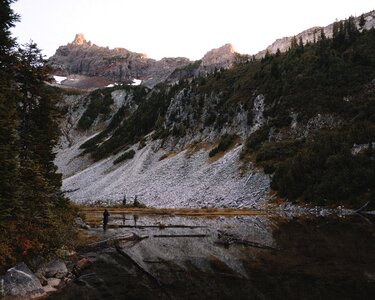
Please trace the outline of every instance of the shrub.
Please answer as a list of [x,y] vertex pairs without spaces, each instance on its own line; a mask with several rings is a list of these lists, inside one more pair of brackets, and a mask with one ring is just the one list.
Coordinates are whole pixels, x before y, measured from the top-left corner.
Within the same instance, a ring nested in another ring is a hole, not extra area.
[[235,139],[239,136],[235,135],[224,134],[221,138],[219,143],[217,147],[213,148],[209,153],[209,157],[211,157],[217,154],[217,153],[226,151],[233,143],[234,143]]
[[146,205],[138,200],[137,196],[135,196],[134,201],[132,207],[137,208],[146,208]]
[[128,160],[133,158],[135,154],[135,151],[132,149],[128,151],[123,154],[116,159],[114,160],[113,164],[117,164],[123,161]]
[[268,141],[269,133],[269,127],[267,126],[263,126],[258,130],[253,133],[246,139],[245,146],[243,151],[248,152],[258,150],[263,142]]
[[294,141],[285,141],[274,143],[265,143],[259,150],[256,156],[256,162],[258,163],[264,161],[274,160],[281,161],[285,159],[286,158],[293,156],[297,153],[302,142],[300,141],[296,141],[292,140]]

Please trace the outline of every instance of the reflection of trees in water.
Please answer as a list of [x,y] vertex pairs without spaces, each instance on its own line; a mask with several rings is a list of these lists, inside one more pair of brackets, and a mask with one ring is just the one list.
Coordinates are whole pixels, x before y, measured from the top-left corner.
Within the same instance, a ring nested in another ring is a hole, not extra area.
[[268,298],[273,299],[371,299],[375,292],[374,280],[369,280],[369,274],[375,277],[375,227],[358,218],[354,220],[336,219],[319,219],[295,220],[280,223],[278,228],[274,229],[273,236],[281,251],[260,251],[255,263],[248,260],[244,262],[250,274],[257,274],[254,278],[256,287]]
[[133,215],[134,225],[135,228],[137,225],[138,215]]

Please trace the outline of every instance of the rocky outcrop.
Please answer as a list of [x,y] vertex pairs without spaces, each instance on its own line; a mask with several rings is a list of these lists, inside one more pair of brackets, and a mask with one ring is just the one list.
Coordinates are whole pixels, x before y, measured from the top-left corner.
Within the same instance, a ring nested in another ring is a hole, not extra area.
[[236,56],[236,52],[231,44],[225,44],[225,45],[219,48],[210,50],[210,51],[206,53],[202,59],[201,68],[218,68],[222,67],[226,68],[230,67],[235,60]]
[[[147,55],[130,51],[124,48],[118,48],[110,49],[107,47],[101,47],[86,41],[84,34],[77,34],[73,42],[65,46],[60,46],[55,53],[49,60],[49,64],[53,69],[55,74],[63,76],[68,76],[74,74],[97,78],[104,78],[108,81],[103,82],[102,86],[108,85],[108,82],[117,83],[132,83],[134,79],[141,79],[145,85],[152,86],[165,80],[176,68],[180,68],[190,63],[189,59],[185,58],[164,58],[158,61],[147,58]],[[82,87],[78,85],[74,86],[74,82],[63,82],[69,86]],[[80,80],[76,80],[76,85]]]
[[76,74],[96,77],[97,76],[103,77],[112,82],[118,82],[131,83],[134,78],[145,79],[149,75],[147,71],[157,61],[147,58],[146,54],[135,53],[123,48],[110,49],[107,47],[101,47],[86,41],[85,37],[81,34],[77,34],[73,42],[65,46],[60,46],[56,51],[55,55],[49,59],[49,64],[57,75],[68,76],[66,75]]

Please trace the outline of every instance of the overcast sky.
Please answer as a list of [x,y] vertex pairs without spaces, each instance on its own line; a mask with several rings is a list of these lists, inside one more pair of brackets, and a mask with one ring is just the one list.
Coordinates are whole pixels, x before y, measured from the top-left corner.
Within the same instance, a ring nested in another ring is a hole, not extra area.
[[76,33],[83,33],[87,39],[100,46],[123,47],[135,52],[144,53],[151,58],[174,57],[181,56],[199,60],[207,51],[231,42],[237,52],[245,54],[254,54],[270,45],[277,38],[295,35],[304,30],[314,26],[325,26],[339,19],[345,19],[351,15],[356,16],[375,9],[375,0],[267,0],[141,0],[18,0],[12,7],[16,13],[21,14],[21,20],[13,30],[13,34],[22,44],[32,39],[47,57],[53,55],[58,46],[66,44],[74,39]]

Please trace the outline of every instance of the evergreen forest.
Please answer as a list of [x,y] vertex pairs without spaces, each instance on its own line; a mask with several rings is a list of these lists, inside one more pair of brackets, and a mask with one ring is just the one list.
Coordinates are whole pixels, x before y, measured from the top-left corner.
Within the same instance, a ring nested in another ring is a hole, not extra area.
[[42,55],[36,44],[32,42],[26,45],[18,45],[16,40],[11,37],[10,30],[20,18],[10,7],[14,0],[1,0],[0,5],[0,209],[0,272],[20,260],[32,263],[31,260],[36,257],[51,257],[64,247],[68,249],[75,237],[75,232],[73,228],[73,218],[75,214],[75,209],[61,191],[62,176],[56,172],[53,148],[59,136],[59,132],[56,121],[56,112],[55,105],[59,95],[45,84],[51,79]]

